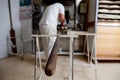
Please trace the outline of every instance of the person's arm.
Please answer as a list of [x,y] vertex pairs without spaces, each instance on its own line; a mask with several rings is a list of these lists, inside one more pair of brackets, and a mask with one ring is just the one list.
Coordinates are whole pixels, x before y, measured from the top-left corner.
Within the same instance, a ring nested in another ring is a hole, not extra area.
[[61,23],[62,26],[65,20],[65,18],[64,14],[59,14],[59,20]]
[[59,10],[59,22],[61,22],[62,27],[65,20],[65,10],[63,5],[61,4],[59,4],[60,9]]

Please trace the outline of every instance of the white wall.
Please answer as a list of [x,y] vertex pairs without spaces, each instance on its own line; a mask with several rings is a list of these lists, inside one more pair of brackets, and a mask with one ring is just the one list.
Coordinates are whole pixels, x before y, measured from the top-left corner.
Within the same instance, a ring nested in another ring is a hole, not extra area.
[[[16,35],[17,49],[20,50],[20,46],[19,43],[21,35],[23,38],[24,36],[24,40],[28,42],[24,44],[25,50],[27,49],[28,51],[28,49],[31,50],[31,44],[30,39],[31,41],[32,27],[32,21],[31,19],[21,20],[20,21],[19,15],[20,17],[19,13],[20,15],[19,11],[20,13],[20,5],[19,0],[10,0],[11,2],[11,9],[12,17],[13,27],[15,31]],[[7,36],[8,36],[11,34],[9,33],[10,29],[10,24],[9,15],[8,0],[0,0],[0,58],[3,58],[7,56],[9,48],[8,50],[7,45],[8,45],[7,41]]]
[[[0,0],[0,58],[6,57],[8,52],[7,51],[7,36],[9,36],[10,26],[9,14],[8,5],[8,0]],[[13,28],[14,28],[16,33],[16,37],[19,37],[20,35],[20,27],[19,12],[19,0],[10,0],[11,2],[12,17],[13,23]]]
[[[0,0],[0,58],[6,56],[7,54],[7,49],[6,44],[7,46],[6,41],[6,37],[8,33],[9,28],[8,30],[9,26],[9,17],[8,19],[9,15],[8,17],[8,11],[7,0]],[[6,5],[6,6],[5,7],[5,5]]]

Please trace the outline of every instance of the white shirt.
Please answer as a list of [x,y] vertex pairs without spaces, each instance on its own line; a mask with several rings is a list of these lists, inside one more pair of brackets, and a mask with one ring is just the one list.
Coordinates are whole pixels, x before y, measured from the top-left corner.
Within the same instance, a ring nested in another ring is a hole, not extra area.
[[60,14],[64,14],[64,6],[63,5],[59,3],[54,3],[56,4],[49,5],[45,10],[39,24],[40,25],[48,24],[49,25],[57,26],[58,20],[58,15]]

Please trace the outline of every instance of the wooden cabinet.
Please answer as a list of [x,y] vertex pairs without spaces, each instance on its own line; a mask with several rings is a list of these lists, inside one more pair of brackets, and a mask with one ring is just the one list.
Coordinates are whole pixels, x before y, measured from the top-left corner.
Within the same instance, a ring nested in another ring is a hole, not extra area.
[[105,26],[97,26],[97,35],[96,46],[97,56],[98,60],[120,60],[120,25],[117,27],[113,26],[109,26],[103,25]]
[[97,28],[97,35],[96,46],[97,56],[98,60],[120,60],[120,9],[119,4],[120,6],[120,1],[118,0],[99,0],[98,11],[98,24],[96,28]]

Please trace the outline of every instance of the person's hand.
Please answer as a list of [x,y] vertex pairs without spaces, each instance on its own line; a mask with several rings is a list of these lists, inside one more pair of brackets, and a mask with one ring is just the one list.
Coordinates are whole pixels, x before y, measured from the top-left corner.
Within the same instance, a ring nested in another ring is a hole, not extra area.
[[61,28],[64,24],[65,23],[61,23]]

